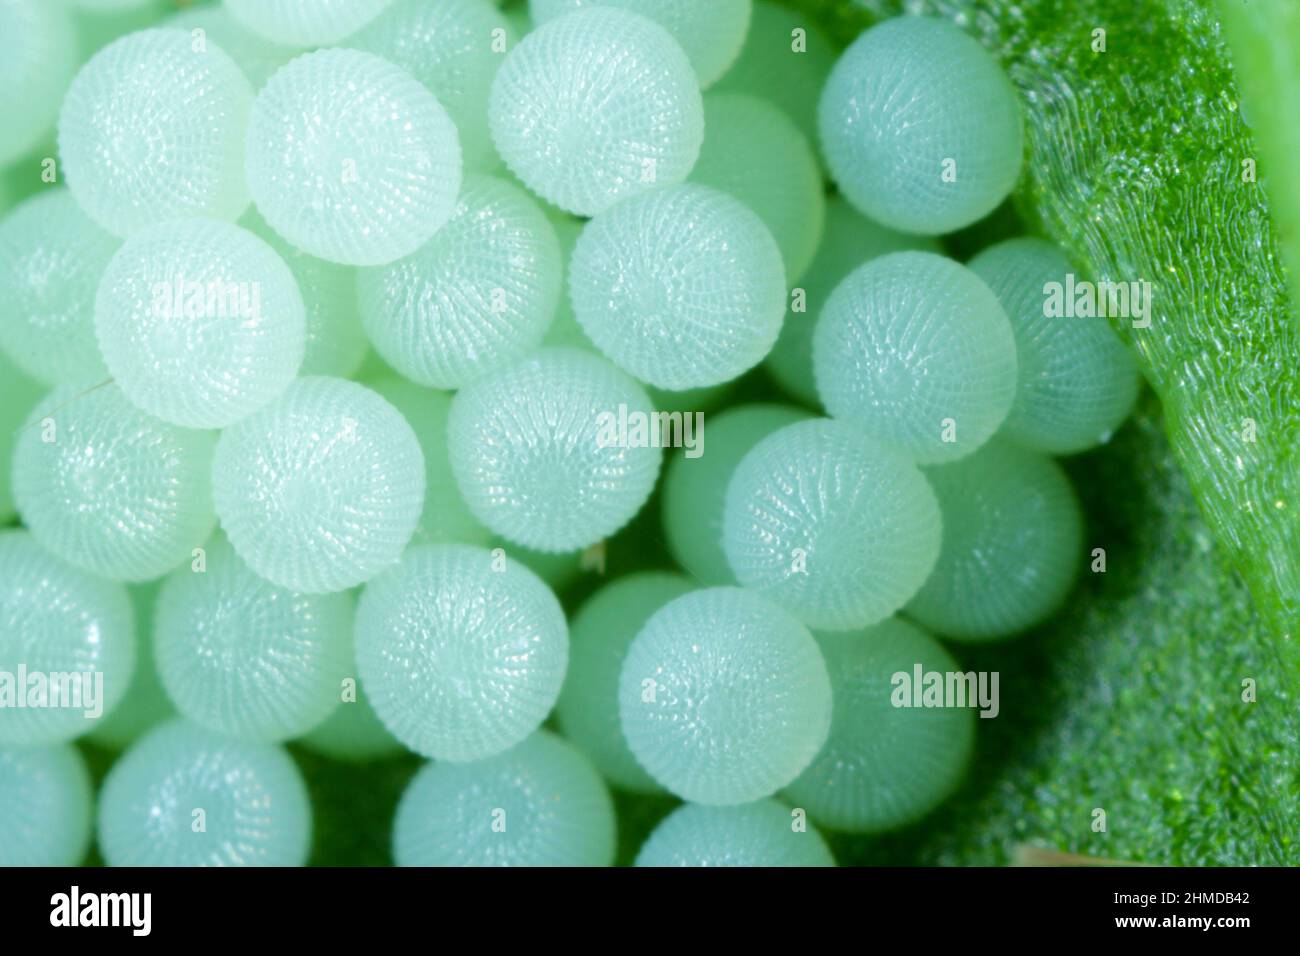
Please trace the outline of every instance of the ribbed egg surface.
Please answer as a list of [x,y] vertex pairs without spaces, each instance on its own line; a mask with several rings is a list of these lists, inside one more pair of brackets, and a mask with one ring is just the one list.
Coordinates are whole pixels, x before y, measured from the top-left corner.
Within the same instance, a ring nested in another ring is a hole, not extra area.
[[[9,694],[26,695],[22,701],[10,701],[0,712],[0,748],[42,746],[68,741],[94,728],[98,717],[110,713],[126,691],[135,665],[135,651],[132,608],[124,588],[67,565],[44,550],[25,530],[0,531],[0,671],[4,671]],[[54,675],[64,675],[68,678],[54,685]]]
[[995,209],[1016,183],[1023,161],[1023,125],[1015,90],[997,63],[979,42],[950,22],[934,17],[901,15],[862,33],[838,59],[823,89],[818,109],[821,142],[832,178],[853,205],[879,223],[905,232],[936,235],[967,227]]
[[356,618],[357,659],[362,681],[381,720],[406,746],[429,757],[460,762],[484,759],[515,745],[539,726],[558,698],[568,660],[568,630],[562,610],[550,589],[531,571],[504,553],[465,545],[449,544],[413,547],[398,566],[371,582],[362,595]]
[[175,568],[208,538],[214,524],[211,472],[215,433],[180,428],[147,415],[129,402],[118,385],[105,384],[59,388],[34,409],[20,432],[13,460],[13,490],[19,513],[35,538],[55,555],[96,574],[122,581],[147,581]]
[[564,210],[586,217],[602,211],[624,197],[685,180],[697,158],[703,135],[703,107],[695,73],[681,47],[664,28],[642,16],[617,9],[593,6],[570,13],[543,25],[527,36],[507,57],[493,83],[488,113],[494,144],[510,169],[531,191]]
[[579,238],[570,263],[571,298],[577,321],[599,349],[636,378],[661,388],[679,390],[717,384],[733,379],[761,361],[777,338],[784,310],[785,283],[779,248],[759,217],[734,197],[705,186],[686,183],[628,199],[591,219]]
[[98,810],[98,845],[108,866],[304,866],[310,845],[312,814],[306,788],[293,759],[281,748],[270,744],[239,741],[177,719],[159,726],[131,747],[115,764],[102,785]]
[[608,792],[589,761],[571,745],[546,731],[538,731],[520,744],[492,758],[471,763],[434,762],[423,767],[402,795],[393,828],[393,854],[398,866],[609,866],[615,851],[614,810]]
[[787,425],[758,442],[735,469],[727,489],[723,518],[723,549],[738,581],[781,605],[810,627],[837,630],[873,624],[895,612],[926,580],[939,554],[941,527],[939,507],[927,480],[913,464],[870,440],[850,425],[832,420],[816,419]]
[[619,701],[623,729],[633,755],[658,782],[683,799],[706,804],[743,804],[771,794],[794,779],[822,746],[830,726],[831,692],[825,664],[811,634],[793,618],[768,601],[748,591],[727,587],[696,591],[673,600],[650,617],[627,653],[620,678]]
[[108,378],[94,333],[94,300],[103,273],[121,242],[90,220],[67,190],[57,189],[30,197],[0,220],[0,301],[7,303],[7,313],[0,325],[0,347],[26,374],[49,385]]
[[244,739],[278,741],[297,736],[319,724],[339,703],[342,680],[351,674],[352,597],[346,592],[311,595],[281,589],[253,573],[221,535],[206,545],[202,564],[182,567],[167,578],[160,593],[154,623],[157,668],[170,697],[184,716],[204,727]]
[[373,345],[389,364],[416,383],[443,389],[455,389],[522,356],[540,343],[557,306],[562,281],[560,253],[554,230],[537,204],[521,189],[502,179],[475,175],[466,178],[454,212],[444,226],[414,254],[387,265],[359,270],[358,292],[363,324]]
[[350,49],[325,49],[299,56],[273,75],[255,98],[249,120],[246,157],[247,183],[260,213],[275,230],[299,249],[327,261],[353,265],[381,265],[414,252],[437,231],[453,211],[461,182],[462,160],[456,127],[434,95],[404,70],[372,54]]
[[834,867],[834,860],[823,838],[811,826],[797,829],[790,809],[771,798],[747,804],[723,807],[689,804],[679,807],[659,824],[640,849],[634,865],[640,867]]
[[377,394],[355,383],[327,377],[304,377],[293,383],[274,403],[222,433],[213,461],[213,491],[218,517],[237,553],[257,574],[282,587],[308,593],[340,591],[360,584],[397,562],[415,530],[424,502],[424,463],[417,438],[401,414]]
[[147,227],[128,239],[110,261],[97,291],[94,326],[105,362],[125,396],[154,417],[188,428],[222,428],[269,404],[298,374],[305,350],[306,330],[303,301],[293,274],[273,249],[251,232],[226,222],[183,219]]
[[882,443],[922,464],[955,460],[977,450],[1002,425],[1015,397],[1018,365],[1014,333],[1000,303],[985,283],[966,266],[929,252],[905,251],[886,255],[858,267],[838,284],[823,308],[813,335],[814,368],[819,394],[830,415],[850,421]]
[[529,0],[529,11],[535,24],[540,25],[578,9],[598,5],[619,8],[648,17],[665,28],[681,45],[697,74],[701,88],[708,87],[722,75],[737,57],[745,40],[751,13],[751,0],[594,0]]
[[975,641],[994,640],[1024,631],[1058,611],[1072,587],[1083,559],[1083,523],[1079,503],[1067,475],[1054,460],[1006,442],[995,441],[964,461],[925,470],[942,511],[943,541],[940,556],[930,577],[905,608],[908,615],[936,633],[954,640]]
[[949,675],[963,675],[956,662],[935,639],[904,620],[892,618],[866,630],[816,634],[830,673],[834,700],[831,730],[826,744],[806,770],[784,790],[784,798],[805,810],[814,821],[830,829],[851,832],[880,832],[920,819],[952,793],[964,775],[974,747],[978,685],[959,706],[925,706],[927,675],[937,674],[946,686]]
[[[639,511],[654,487],[662,457],[661,448],[649,445],[648,424],[653,409],[644,388],[600,357],[576,349],[546,348],[461,390],[453,402],[448,431],[453,472],[471,510],[488,528],[519,544],[544,551],[568,551],[587,547],[619,530]],[[623,424],[630,420],[643,423],[638,434]]]
[[59,152],[69,187],[83,209],[107,231],[124,237],[151,224],[184,217],[237,218],[250,202],[244,171],[244,136],[253,94],[241,68],[213,43],[197,51],[188,30],[164,29],[133,32],[102,49],[78,73],[64,99],[59,119]]
[[406,70],[435,95],[457,126],[466,170],[487,172],[501,165],[489,132],[488,105],[491,84],[504,59],[504,55],[517,41],[505,16],[490,3],[479,0],[397,0],[363,29],[346,40],[348,46],[375,54]]

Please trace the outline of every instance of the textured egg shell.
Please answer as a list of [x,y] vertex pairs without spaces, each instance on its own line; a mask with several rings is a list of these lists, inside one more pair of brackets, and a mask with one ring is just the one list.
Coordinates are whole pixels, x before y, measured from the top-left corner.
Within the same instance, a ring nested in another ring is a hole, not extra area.
[[551,590],[527,568],[480,548],[455,544],[413,547],[397,567],[373,580],[365,589],[358,606],[355,629],[356,655],[361,679],[377,714],[392,734],[416,752],[442,760],[462,762],[487,758],[519,743],[540,725],[558,698],[568,660],[568,632],[563,613]]
[[823,838],[813,827],[795,831],[791,810],[775,800],[765,799],[748,804],[722,807],[687,804],[676,809],[657,826],[640,849],[635,862],[637,867],[828,867],[836,864]]
[[699,158],[690,176],[691,181],[722,190],[746,204],[766,224],[781,252],[787,282],[793,284],[805,274],[816,252],[825,223],[825,198],[821,172],[811,145],[791,119],[777,107],[757,97],[726,91],[708,94],[704,99],[706,132]]
[[171,699],[184,717],[203,727],[243,739],[276,742],[298,736],[320,723],[338,706],[341,682],[351,671],[353,600],[347,592],[312,595],[295,593],[275,586],[250,570],[222,535],[216,535],[206,546],[202,564],[180,568],[166,579],[159,596],[153,627],[158,670]]
[[543,551],[568,551],[585,548],[618,531],[640,510],[653,488],[661,464],[661,448],[644,446],[624,447],[602,434],[602,426],[617,419],[622,409],[648,417],[653,410],[643,388],[602,358],[580,350],[549,348],[461,389],[453,402],[448,431],[452,465],[459,487],[474,514],[490,529],[519,544]]
[[[974,698],[960,706],[916,707],[912,681],[918,664],[923,674],[938,673],[946,683],[949,676],[962,670],[936,640],[905,620],[890,619],[867,630],[816,634],[830,674],[834,704],[828,741],[807,769],[784,792],[785,799],[806,811],[813,820],[830,829],[859,833],[891,830],[922,818],[957,788],[969,764],[974,745],[975,727]],[[906,675],[909,682],[905,687],[894,675]]]
[[1046,619],[1064,603],[1078,574],[1083,549],[1083,522],[1078,500],[1064,471],[1051,458],[996,440],[966,460],[925,470],[943,513],[943,541],[940,557],[929,579],[906,607],[907,614],[943,637],[967,641],[993,640],[1021,632]]
[[830,726],[831,694],[826,668],[814,639],[800,623],[764,598],[738,588],[710,588],[676,598],[651,616],[630,647],[620,676],[619,701],[623,731],[633,755],[657,781],[684,800],[715,805],[745,803],[767,796],[794,780],[822,746]]
[[398,866],[609,866],[613,861],[615,846],[615,817],[609,794],[590,762],[573,746],[546,731],[539,731],[512,749],[486,760],[465,764],[439,762],[426,765],[415,777],[401,798],[393,828],[393,854]]
[[310,846],[312,811],[302,776],[290,756],[279,746],[234,740],[177,719],[159,726],[133,745],[112,767],[101,789],[98,813],[98,843],[108,866],[304,866]]
[[570,291],[574,312],[584,331],[602,352],[635,377],[660,388],[678,390],[718,384],[735,378],[761,361],[776,340],[784,312],[785,289],[779,248],[764,223],[738,199],[708,187],[689,183],[630,198],[591,219],[579,238],[570,263]]
[[[813,407],[820,407],[813,363],[813,339],[816,322],[836,286],[854,269],[884,254],[911,249],[939,254],[942,250],[938,241],[930,237],[911,236],[888,229],[864,218],[839,193],[827,198],[824,230],[813,261],[792,289],[787,312],[777,341],[764,362],[765,368],[787,393]],[[799,289],[803,294],[796,300]]]
[[458,130],[466,169],[489,172],[502,164],[492,142],[488,124],[488,105],[491,83],[504,59],[503,53],[515,44],[515,33],[506,16],[483,0],[397,0],[363,29],[346,40],[348,46],[376,54],[406,70],[434,94],[450,115]]
[[399,372],[421,385],[455,389],[526,354],[539,344],[555,312],[561,288],[561,257],[554,230],[540,208],[523,190],[503,180],[474,174],[466,179],[455,209],[447,223],[415,253],[385,266],[363,269],[358,273],[358,295],[365,331],[381,356]]
[[180,428],[147,415],[129,402],[118,385],[65,386],[52,392],[28,416],[15,448],[12,473],[14,496],[22,519],[42,546],[74,565],[115,580],[145,582],[166,573],[184,561],[206,540],[215,524],[210,480],[215,433]]
[[436,98],[409,73],[370,53],[347,49],[326,49],[298,56],[270,78],[255,99],[250,113],[245,160],[248,185],[259,211],[273,229],[302,251],[327,261],[353,265],[380,265],[413,253],[444,224],[453,211],[461,183],[462,160],[456,127]]
[[705,88],[717,80],[731,65],[739,54],[748,30],[752,4],[750,0],[625,0],[529,0],[529,9],[534,24],[541,25],[579,8],[597,5],[619,8],[648,17],[664,27],[683,48],[697,74],[700,87]]
[[223,221],[183,219],[146,227],[127,240],[108,263],[95,298],[95,330],[107,367],[127,398],[150,415],[186,428],[224,428],[259,410],[280,394],[299,373],[305,349],[306,329],[303,301],[293,274],[275,251],[251,232]]
[[839,630],[865,626],[886,618],[916,593],[931,571],[939,554],[941,533],[940,509],[926,479],[913,464],[876,444],[849,425],[825,418],[787,425],[757,442],[735,469],[727,489],[723,517],[723,548],[738,581],[781,605],[810,627]]
[[67,189],[51,189],[26,199],[0,222],[0,300],[8,304],[0,325],[0,347],[28,376],[49,385],[105,379],[108,375],[94,335],[94,303],[98,282],[121,242],[90,221]]
[[222,526],[238,554],[257,574],[284,588],[311,594],[352,588],[397,563],[416,527],[423,507],[425,466],[417,437],[400,413],[379,395],[358,384],[328,377],[299,378],[271,405],[221,433],[213,461],[213,496]]
[[89,216],[110,232],[124,237],[152,224],[180,218],[199,216],[235,220],[248,205],[249,194],[243,168],[244,136],[253,93],[240,68],[213,42],[196,51],[190,32],[176,29],[150,29],[129,34],[103,48],[79,71],[63,101],[59,119],[59,152],[68,187]]
[[832,177],[850,202],[871,219],[901,231],[935,235],[955,231],[989,214],[1010,192],[1023,163],[1023,125],[1016,93],[994,58],[977,41],[946,20],[915,15],[892,18],[864,32],[839,58],[821,94],[818,110],[821,143]]
[[814,370],[821,399],[831,416],[851,421],[877,440],[922,464],[952,461],[976,450],[1001,427],[1014,399],[1018,372],[1015,339],[1001,304],[980,278],[956,261],[925,252],[905,251],[882,256],[854,270],[836,286],[817,321],[813,339]]
[[732,407],[705,419],[704,442],[697,457],[687,457],[687,449],[672,453],[663,484],[663,523],[669,550],[680,566],[702,583],[710,585],[735,584],[735,578],[723,548],[723,517],[727,488],[738,464],[761,439],[782,427],[811,417],[810,413],[794,407],[772,404],[753,404]]
[[682,575],[665,572],[643,572],[626,575],[600,589],[579,608],[572,620],[569,670],[557,706],[557,718],[561,731],[590,758],[604,777],[617,787],[636,792],[658,792],[662,789],[631,754],[622,732],[618,699],[619,676],[628,647],[648,618],[669,601],[690,591],[694,585]]
[[[25,706],[0,707],[0,748],[45,746],[73,739],[95,727],[95,712],[108,715],[125,694],[135,666],[133,611],[124,588],[67,565],[41,548],[27,531],[0,531],[0,671],[6,675],[9,694],[24,695]],[[77,682],[65,682],[55,675],[79,675]],[[28,676],[26,683],[18,676],[24,671]]]
[[1000,433],[1009,439],[1046,454],[1072,454],[1103,443],[1131,412],[1138,393],[1139,376],[1136,363],[1102,316],[1048,315],[1047,287],[1055,282],[1063,297],[1072,267],[1062,252],[1051,244],[1036,238],[1018,238],[1002,242],[981,252],[968,265],[997,295],[1009,319],[1016,342],[1019,370],[1016,396]]
[[609,7],[592,7],[569,13],[534,30],[508,54],[493,83],[489,105],[489,122],[494,144],[509,168],[531,190],[567,212],[589,216],[608,208],[622,198],[685,179],[696,161],[703,136],[703,107],[695,74],[681,46],[662,27],[645,17]]

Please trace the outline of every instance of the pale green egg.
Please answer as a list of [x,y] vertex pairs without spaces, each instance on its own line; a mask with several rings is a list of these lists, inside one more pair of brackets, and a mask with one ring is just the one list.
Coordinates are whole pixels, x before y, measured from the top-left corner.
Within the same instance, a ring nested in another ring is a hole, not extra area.
[[835,287],[817,320],[813,341],[814,368],[819,394],[830,415],[850,421],[882,444],[922,464],[956,460],[976,450],[1001,427],[1014,399],[1018,374],[1015,338],[1001,304],[985,283],[968,268],[950,259],[927,252],[903,251],[879,257],[854,270]]
[[946,19],[901,15],[865,31],[838,59],[821,95],[818,112],[821,142],[832,177],[851,203],[870,218],[899,231],[935,235],[955,231],[989,214],[1008,194],[1019,176],[1023,160],[1023,126],[1016,92],[996,61],[982,45]]
[[33,747],[65,742],[92,730],[98,718],[111,712],[125,694],[135,666],[133,611],[124,588],[68,565],[43,549],[26,530],[0,531],[0,703],[0,747]]
[[762,361],[776,340],[784,312],[785,289],[780,250],[763,220],[736,198],[706,186],[687,183],[627,199],[593,218],[580,235],[569,267],[571,301],[579,324],[600,350],[636,378],[660,388],[676,390],[715,385],[735,378]]
[[659,783],[685,800],[714,805],[747,803],[773,793],[793,780],[808,764],[827,738],[831,711],[831,688],[821,653],[808,630],[780,608],[752,592],[728,587],[694,591],[669,602],[650,617],[628,650],[619,681],[619,709],[624,735],[635,758]]
[[776,343],[764,362],[765,368],[786,392],[815,408],[821,406],[813,366],[813,342],[815,325],[836,286],[853,270],[871,260],[887,253],[908,250],[941,253],[940,243],[931,237],[911,236],[885,228],[862,216],[839,194],[827,198],[824,230],[813,261],[800,279],[792,284],[786,316]]
[[784,798],[829,829],[859,833],[887,831],[921,819],[955,790],[965,774],[974,748],[978,686],[960,701],[942,695],[953,674],[964,681],[964,672],[938,642],[905,620],[892,618],[866,630],[816,634],[830,674],[834,702],[830,734],[822,750],[803,773],[784,790]]
[[595,6],[564,15],[534,30],[508,54],[493,83],[489,104],[489,121],[494,145],[512,172],[533,192],[567,212],[588,216],[603,211],[621,199],[684,180],[696,160],[703,136],[703,109],[696,76],[682,48],[663,27],[642,16],[613,8]]
[[73,565],[115,580],[139,582],[154,579],[181,564],[208,538],[215,523],[210,479],[216,433],[180,428],[151,417],[131,404],[116,384],[60,387],[48,396],[29,414],[20,431],[13,459],[13,492],[21,518],[41,545]]
[[360,598],[355,623],[356,658],[361,679],[378,716],[394,736],[414,751],[441,760],[464,762],[484,759],[518,744],[541,724],[558,697],[568,661],[568,631],[563,613],[552,591],[526,567],[483,549],[459,544],[417,546],[408,551],[400,565],[371,581]]
[[787,284],[794,284],[804,275],[815,255],[825,224],[825,202],[822,177],[813,149],[796,124],[777,107],[757,97],[724,91],[704,96],[705,136],[698,160],[689,180],[718,189],[740,200],[761,218],[778,244],[782,256]]
[[696,72],[702,89],[711,85],[729,68],[739,54],[747,33],[752,0],[595,0],[528,0],[533,23],[540,25],[578,9],[597,5],[615,7],[645,16],[661,25],[680,43]]
[[626,575],[601,588],[578,609],[571,622],[570,662],[556,711],[560,730],[590,758],[604,777],[617,787],[636,792],[657,792],[662,789],[634,758],[622,733],[617,690],[625,653],[648,618],[663,605],[693,589],[690,580],[678,574],[665,572],[643,572]]
[[[548,348],[462,389],[454,399],[449,424],[451,460],[457,483],[474,515],[493,531],[523,546],[543,551],[566,552],[586,548],[617,532],[639,511],[654,487],[662,457],[661,448],[649,443],[650,402],[641,386],[601,357],[576,349]],[[622,426],[632,420],[642,423],[640,430]]]
[[752,803],[723,807],[688,804],[678,808],[661,822],[642,845],[635,862],[637,867],[827,867],[836,865],[825,841],[815,829],[805,824],[801,828],[791,810],[772,798]]
[[433,94],[406,71],[371,53],[347,49],[325,49],[301,55],[272,75],[254,100],[249,118],[245,162],[248,186],[258,209],[269,225],[297,248],[320,259],[348,265],[381,265],[411,254],[433,236],[453,212],[461,183],[462,161],[456,126]]
[[304,866],[311,839],[312,809],[302,777],[290,756],[278,745],[235,740],[177,719],[155,728],[126,751],[110,770],[101,790],[98,812],[98,843],[108,866]]
[[338,592],[362,583],[397,563],[417,526],[425,498],[425,467],[418,439],[401,413],[376,393],[356,383],[328,377],[304,377],[293,383],[274,403],[221,433],[213,461],[213,496],[221,525],[241,558],[259,575],[288,590],[310,593]]
[[108,263],[94,301],[95,331],[104,360],[118,386],[131,402],[155,417],[188,428],[223,428],[268,405],[295,379],[301,367],[306,345],[305,307],[295,277],[275,250],[253,233],[230,223],[198,219],[181,219],[144,228],[130,237]]
[[676,561],[694,578],[706,585],[734,584],[735,578],[723,548],[723,516],[727,488],[738,464],[759,441],[782,427],[812,417],[809,413],[795,407],[773,404],[753,404],[729,407],[716,415],[706,415],[703,420],[704,427],[695,450],[684,448],[671,454],[663,486],[663,523],[668,547]]
[[994,640],[1021,632],[1045,620],[1062,605],[1073,585],[1083,558],[1083,523],[1080,507],[1067,475],[1051,458],[997,440],[964,461],[925,470],[939,502],[943,518],[943,543],[939,558],[929,579],[906,607],[906,613],[931,630],[950,639],[976,642]]
[[168,694],[182,715],[202,727],[243,739],[277,742],[301,735],[324,720],[339,703],[340,684],[351,671],[353,601],[349,593],[299,594],[274,585],[252,572],[221,534],[209,540],[200,559],[170,574],[160,591],[154,622],[154,643],[158,670]]
[[464,764],[441,762],[428,764],[417,774],[401,798],[393,828],[393,854],[398,866],[611,866],[615,848],[615,823],[613,807],[605,785],[587,759],[576,748],[547,731],[539,731],[512,749],[485,760]]
[[927,480],[914,465],[877,444],[849,424],[828,419],[813,419],[781,427],[761,440],[740,460],[727,487],[723,520],[723,549],[738,581],[785,608],[810,627],[839,631],[875,623],[897,611],[925,582],[939,555],[941,534],[940,508]]
[[364,328],[375,348],[391,366],[416,383],[452,390],[513,362],[538,346],[554,315],[561,290],[561,258],[554,230],[540,208],[523,190],[501,179],[473,174],[466,179],[452,216],[416,253],[383,266],[358,271],[358,295]]
[[43,748],[0,749],[0,854],[0,867],[72,867],[82,864],[90,840],[94,799],[91,779],[83,759],[73,746],[61,745]]
[[237,218],[248,205],[249,193],[244,171],[244,135],[253,93],[239,66],[214,43],[196,51],[190,33],[176,29],[150,29],[128,34],[97,53],[78,73],[62,103],[59,119],[59,151],[63,173],[77,202],[105,230],[124,237],[154,223],[189,217],[209,217],[228,221]]
[[[1138,394],[1139,376],[1135,360],[1101,316],[1080,316],[1066,313],[1064,299],[1074,271],[1063,253],[1052,244],[1032,237],[1004,241],[979,253],[968,266],[988,284],[1001,301],[1016,340],[1019,370],[1016,395],[1000,434],[1039,452],[1059,455],[1076,453],[1105,442],[1130,413]],[[1058,312],[1049,315],[1052,295],[1058,295]]]

